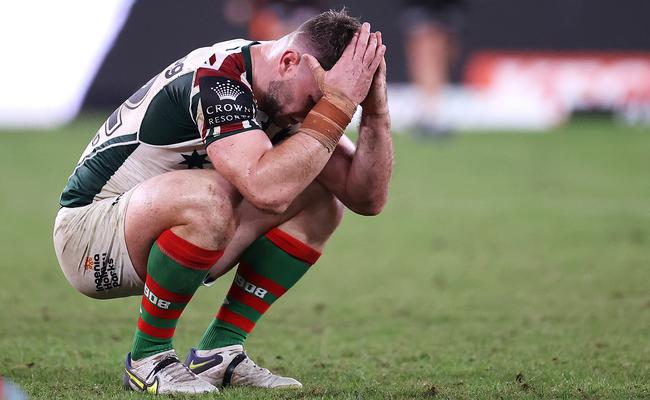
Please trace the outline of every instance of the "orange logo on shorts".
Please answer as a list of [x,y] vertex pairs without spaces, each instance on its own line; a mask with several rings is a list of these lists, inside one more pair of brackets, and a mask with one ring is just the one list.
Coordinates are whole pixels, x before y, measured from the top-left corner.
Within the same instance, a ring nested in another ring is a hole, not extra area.
[[94,264],[93,259],[92,257],[86,257],[84,264],[84,266],[85,270],[89,270],[93,269]]

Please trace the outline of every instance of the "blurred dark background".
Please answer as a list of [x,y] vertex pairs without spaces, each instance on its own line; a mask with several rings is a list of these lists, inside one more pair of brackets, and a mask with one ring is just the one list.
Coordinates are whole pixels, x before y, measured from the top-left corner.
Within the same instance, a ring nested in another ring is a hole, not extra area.
[[[454,27],[455,53],[450,68],[450,81],[455,82],[461,81],[467,60],[478,51],[486,49],[543,50],[591,50],[650,51],[650,35],[648,31],[648,17],[650,13],[650,0],[489,0],[468,0],[460,3],[458,13],[461,26]],[[232,5],[226,1],[198,0],[183,3],[173,0],[139,0],[134,3],[125,25],[101,66],[85,97],[83,109],[103,109],[116,107],[137,88],[171,62],[195,48],[234,38],[249,38],[250,26],[242,21],[237,22],[237,13],[242,11],[242,2]],[[356,0],[352,1],[317,1],[309,4],[316,9],[340,8],[345,5],[351,14],[371,22],[374,30],[381,30],[389,47],[389,79],[393,82],[406,82],[409,78],[405,47],[409,21],[405,16],[405,10],[414,2]],[[258,7],[260,3],[252,2],[252,7]]]

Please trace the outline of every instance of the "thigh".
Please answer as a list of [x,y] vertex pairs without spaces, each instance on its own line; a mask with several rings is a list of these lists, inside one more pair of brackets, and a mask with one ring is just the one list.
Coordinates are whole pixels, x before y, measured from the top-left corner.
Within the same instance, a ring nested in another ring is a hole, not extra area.
[[213,237],[228,230],[234,230],[233,205],[239,200],[232,186],[214,170],[184,170],[166,173],[147,180],[138,186],[131,197],[126,215],[125,234],[128,250],[135,269],[142,278],[146,278],[147,261],[152,245],[164,230],[174,228],[176,234],[178,229],[196,229],[195,225],[203,223],[208,234],[197,233],[193,238],[182,236],[198,246],[209,248],[209,241],[213,241]]

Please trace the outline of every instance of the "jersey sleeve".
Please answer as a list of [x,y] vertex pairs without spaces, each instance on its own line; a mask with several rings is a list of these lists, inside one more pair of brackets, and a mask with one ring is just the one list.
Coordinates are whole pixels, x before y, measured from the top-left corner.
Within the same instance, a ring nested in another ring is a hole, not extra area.
[[240,133],[261,128],[256,120],[256,104],[251,89],[238,74],[205,68],[199,68],[196,73],[195,79],[199,100],[196,110],[196,119],[197,127],[206,146],[220,139]]

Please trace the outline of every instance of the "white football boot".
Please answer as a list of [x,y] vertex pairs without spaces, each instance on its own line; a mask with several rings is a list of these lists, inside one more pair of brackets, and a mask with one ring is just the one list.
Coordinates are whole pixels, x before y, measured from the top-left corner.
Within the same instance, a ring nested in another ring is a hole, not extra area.
[[267,369],[257,366],[246,354],[241,345],[233,345],[211,350],[201,350],[191,349],[185,363],[187,367],[201,378],[214,385],[225,387],[231,385],[251,386],[265,388],[301,388],[303,384],[292,378],[275,375]]
[[124,372],[123,382],[126,387],[139,392],[143,392],[155,394],[188,394],[211,393],[218,393],[218,389],[214,386],[197,376],[179,361],[173,349],[165,352],[161,353],[135,361],[131,359],[131,354],[127,354]]

